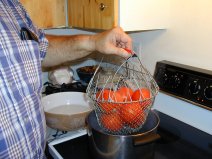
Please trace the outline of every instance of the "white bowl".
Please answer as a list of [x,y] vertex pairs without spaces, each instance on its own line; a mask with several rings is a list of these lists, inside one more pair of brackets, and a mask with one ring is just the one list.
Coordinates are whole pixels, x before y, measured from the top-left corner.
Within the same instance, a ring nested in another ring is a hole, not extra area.
[[46,120],[46,125],[54,129],[63,130],[68,131],[85,127],[85,120],[88,115],[92,109],[91,105],[86,97],[86,93],[76,92],[59,92],[61,93],[56,93],[49,95],[46,96],[42,98],[42,106],[43,104]]

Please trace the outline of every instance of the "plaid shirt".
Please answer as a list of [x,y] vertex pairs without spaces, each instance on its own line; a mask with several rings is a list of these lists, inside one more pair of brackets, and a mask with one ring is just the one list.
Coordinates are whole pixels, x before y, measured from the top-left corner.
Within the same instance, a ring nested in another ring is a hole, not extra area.
[[[45,146],[45,119],[43,109],[41,106],[41,92],[42,84],[41,77],[42,73],[41,66],[41,61],[44,57],[47,49],[48,42],[45,38],[43,30],[38,30],[32,23],[29,17],[18,0],[0,0],[0,158],[8,158],[15,159],[32,158],[36,159],[45,158],[44,152]],[[37,36],[38,42],[31,40],[21,40],[20,35],[20,31],[22,27],[27,28]]]

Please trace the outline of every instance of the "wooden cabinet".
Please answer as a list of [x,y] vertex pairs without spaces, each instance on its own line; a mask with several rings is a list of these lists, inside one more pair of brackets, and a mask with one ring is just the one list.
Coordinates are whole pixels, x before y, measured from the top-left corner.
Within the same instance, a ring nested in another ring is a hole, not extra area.
[[[95,29],[107,29],[117,25],[117,21],[115,20],[117,16],[117,4],[118,0],[68,0],[68,8],[69,26],[70,26],[82,28]],[[100,9],[100,8],[102,4],[102,9]]]
[[[33,21],[38,27],[43,28],[53,28],[57,27],[66,26],[74,27],[86,29],[109,29],[115,26],[120,26],[126,31],[154,30],[155,29],[166,29],[168,25],[169,19],[169,4],[170,0],[132,0],[134,1],[126,0],[20,0],[28,12]],[[68,11],[66,16],[66,6]],[[66,22],[66,17],[68,17],[68,22]]]
[[115,26],[120,26],[126,31],[148,30],[159,29],[163,29],[167,28],[169,20],[169,0],[132,0],[134,1],[126,0],[68,0],[68,12],[69,26],[82,28],[89,29],[109,29]]
[[65,12],[66,5],[65,0],[20,0],[20,1],[28,12],[32,20],[38,27],[43,28],[52,28],[56,27],[65,26],[66,24],[66,10]]

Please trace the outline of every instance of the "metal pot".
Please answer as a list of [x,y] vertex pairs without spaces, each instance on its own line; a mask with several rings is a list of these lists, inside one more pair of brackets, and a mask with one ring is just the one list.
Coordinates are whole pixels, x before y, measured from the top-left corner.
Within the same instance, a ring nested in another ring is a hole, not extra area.
[[147,118],[146,122],[143,126],[137,133],[128,135],[114,135],[105,133],[101,127],[99,125],[94,111],[92,111],[88,116],[86,120],[88,127],[89,144],[89,148],[93,157],[97,159],[138,159],[142,158],[149,159],[154,157],[154,142],[158,139],[161,137],[157,134],[157,128],[160,122],[159,118],[155,112],[151,111],[150,112]]

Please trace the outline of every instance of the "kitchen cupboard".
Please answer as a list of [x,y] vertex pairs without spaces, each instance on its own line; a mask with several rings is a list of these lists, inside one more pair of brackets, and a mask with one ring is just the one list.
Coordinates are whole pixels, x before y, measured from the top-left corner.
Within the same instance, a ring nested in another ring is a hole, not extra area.
[[125,31],[129,31],[161,29],[165,29],[168,27],[169,17],[169,0],[132,0],[134,1],[126,0],[68,0],[68,12],[69,26],[88,29],[109,29],[115,26],[121,26]]
[[20,1],[28,12],[33,22],[40,28],[53,28],[63,26],[67,25],[66,24],[66,5],[65,0],[20,0]]
[[[117,4],[118,0],[68,0],[68,12],[69,26],[82,28],[91,29],[107,29],[112,27],[113,26],[117,26],[117,20],[115,20],[117,12],[116,13]],[[101,4],[102,5],[102,9],[100,9]]]

